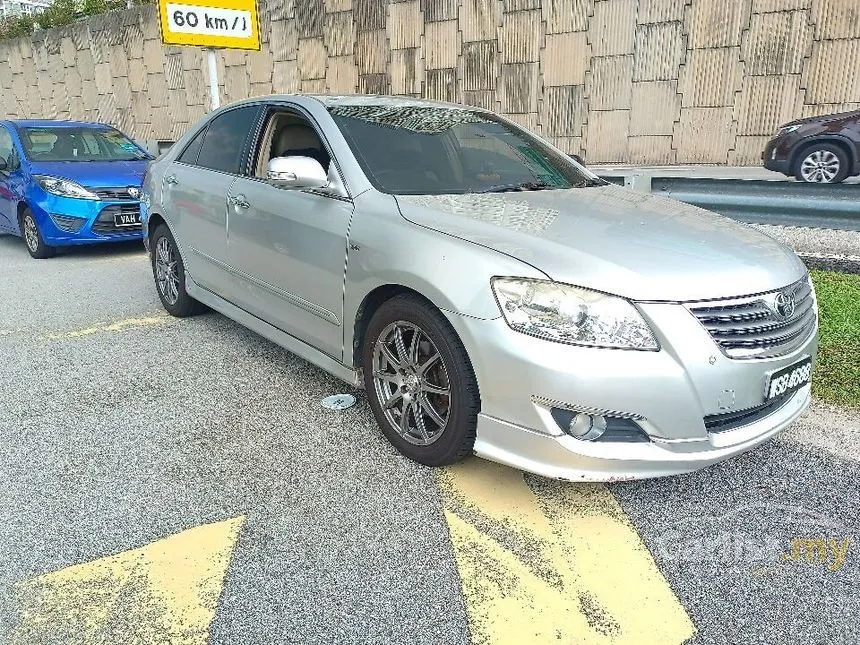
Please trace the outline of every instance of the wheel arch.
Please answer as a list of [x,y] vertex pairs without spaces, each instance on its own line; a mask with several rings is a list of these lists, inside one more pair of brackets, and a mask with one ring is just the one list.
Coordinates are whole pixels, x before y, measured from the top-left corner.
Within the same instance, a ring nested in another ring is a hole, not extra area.
[[155,230],[160,224],[164,224],[170,228],[170,227],[166,220],[158,213],[151,213],[147,220],[147,229],[146,234],[147,238],[150,238]]
[[413,295],[423,300],[428,304],[438,310],[441,309],[434,302],[415,289],[398,283],[386,283],[376,287],[366,294],[359,305],[354,318],[352,328],[352,342],[350,348],[352,357],[346,357],[352,366],[359,369],[363,367],[361,348],[369,323],[374,313],[387,301],[399,295],[406,294]]
[[829,144],[837,146],[847,155],[850,173],[858,163],[852,143],[846,138],[839,135],[825,135],[812,137],[807,140],[803,140],[796,145],[791,157],[789,168],[793,175],[796,171],[796,167],[799,160],[806,151],[815,146],[821,144]]
[[19,232],[23,235],[22,219],[25,211],[29,210],[33,213],[33,209],[25,199],[23,199],[18,202],[17,207],[17,215],[16,220],[19,226]]

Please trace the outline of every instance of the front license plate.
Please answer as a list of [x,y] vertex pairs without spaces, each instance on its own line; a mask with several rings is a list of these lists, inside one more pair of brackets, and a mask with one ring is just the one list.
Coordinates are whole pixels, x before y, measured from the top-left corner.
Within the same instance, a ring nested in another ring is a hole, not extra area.
[[767,377],[766,382],[765,401],[796,391],[805,385],[810,381],[812,370],[812,358],[806,358],[802,360],[777,371],[772,372]]
[[120,227],[136,226],[140,225],[140,213],[120,213],[115,215],[115,226]]

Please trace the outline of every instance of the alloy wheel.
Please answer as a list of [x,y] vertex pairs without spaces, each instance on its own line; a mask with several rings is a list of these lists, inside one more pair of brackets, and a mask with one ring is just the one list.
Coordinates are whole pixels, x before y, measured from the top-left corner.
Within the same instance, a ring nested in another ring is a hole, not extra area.
[[801,165],[801,175],[805,181],[815,183],[830,183],[840,173],[840,161],[837,155],[829,150],[816,150],[804,158]]
[[39,233],[35,222],[31,215],[26,215],[24,218],[24,234],[25,242],[30,251],[35,253],[39,247]]
[[395,432],[408,442],[415,445],[431,445],[442,435],[448,423],[451,405],[451,389],[448,374],[442,355],[431,339],[415,324],[404,321],[397,321],[388,325],[379,336],[374,346],[372,372],[375,391],[386,420]]
[[167,237],[161,237],[156,244],[155,264],[156,280],[160,291],[166,302],[170,305],[175,305],[179,298],[179,285],[178,266],[177,259],[170,241]]

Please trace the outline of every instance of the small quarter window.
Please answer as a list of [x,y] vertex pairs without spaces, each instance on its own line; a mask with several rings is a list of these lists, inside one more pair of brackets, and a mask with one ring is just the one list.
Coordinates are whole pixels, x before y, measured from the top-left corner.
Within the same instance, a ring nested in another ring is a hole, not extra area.
[[196,165],[198,157],[203,142],[203,138],[206,130],[204,127],[191,141],[177,159],[178,162],[192,165]]

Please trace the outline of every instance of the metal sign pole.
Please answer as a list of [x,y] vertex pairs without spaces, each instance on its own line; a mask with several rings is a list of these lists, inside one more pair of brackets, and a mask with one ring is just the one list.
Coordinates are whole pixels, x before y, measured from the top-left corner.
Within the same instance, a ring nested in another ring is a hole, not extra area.
[[208,70],[211,101],[211,109],[215,110],[219,108],[220,104],[217,69],[216,50],[213,48],[207,48]]

